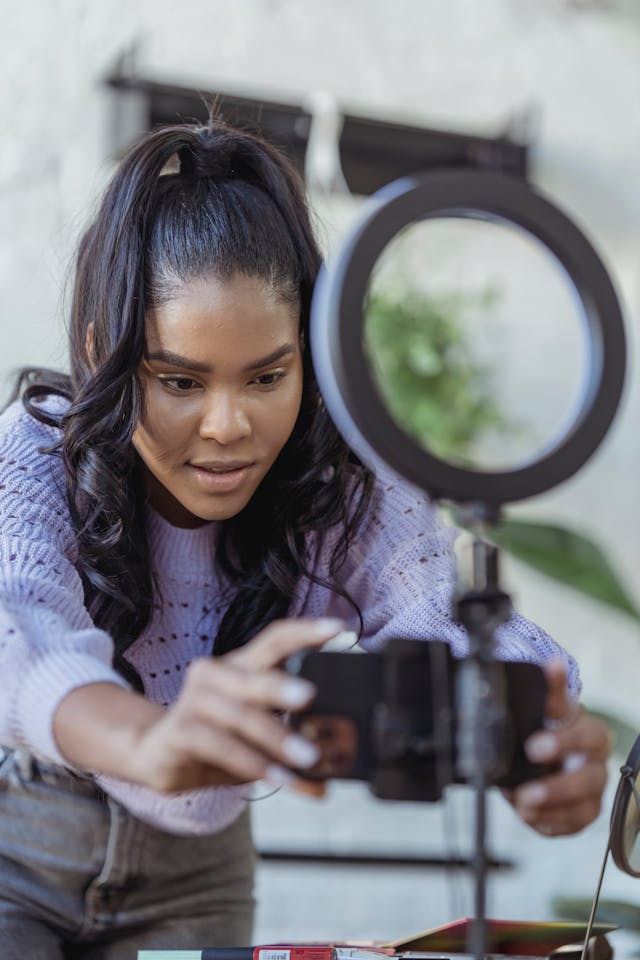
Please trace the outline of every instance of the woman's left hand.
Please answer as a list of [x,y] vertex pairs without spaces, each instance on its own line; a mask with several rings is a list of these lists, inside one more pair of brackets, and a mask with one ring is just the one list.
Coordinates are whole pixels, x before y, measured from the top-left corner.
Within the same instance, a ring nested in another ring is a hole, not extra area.
[[607,776],[606,762],[610,751],[611,739],[607,726],[570,700],[567,690],[565,672],[560,660],[547,664],[545,671],[548,687],[546,716],[551,726],[532,735],[525,744],[528,759],[537,763],[559,763],[563,766],[559,772],[525,783],[505,794],[522,820],[540,833],[551,836],[576,833],[593,821],[600,812],[602,796]]

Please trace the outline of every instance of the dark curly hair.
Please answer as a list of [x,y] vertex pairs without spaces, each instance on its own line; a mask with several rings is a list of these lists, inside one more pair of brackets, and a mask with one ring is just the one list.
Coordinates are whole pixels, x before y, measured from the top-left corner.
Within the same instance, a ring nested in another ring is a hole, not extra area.
[[[237,516],[223,522],[215,558],[235,586],[213,646],[217,655],[245,643],[272,619],[286,615],[298,580],[304,576],[346,596],[335,578],[370,499],[373,478],[338,435],[321,399],[310,360],[308,331],[311,297],[320,262],[301,182],[285,156],[261,138],[211,119],[205,126],[184,124],[161,127],[143,137],[123,158],[78,251],[70,324],[70,377],[48,370],[22,370],[16,390],[31,415],[63,430],[57,453],[64,459],[70,512],[76,532],[86,601],[95,623],[115,639],[115,667],[140,689],[140,680],[122,655],[150,621],[153,591],[139,459],[131,440],[144,406],[138,372],[145,348],[145,315],[151,307],[172,300],[182,284],[208,275],[226,279],[238,274],[266,281],[284,301],[299,305],[303,352],[303,396],[292,435],[251,500]],[[305,549],[308,534],[338,525],[339,535],[324,581],[310,568]],[[37,404],[46,394],[63,395],[71,404],[58,420]],[[91,358],[87,353],[87,331],[92,330]]]

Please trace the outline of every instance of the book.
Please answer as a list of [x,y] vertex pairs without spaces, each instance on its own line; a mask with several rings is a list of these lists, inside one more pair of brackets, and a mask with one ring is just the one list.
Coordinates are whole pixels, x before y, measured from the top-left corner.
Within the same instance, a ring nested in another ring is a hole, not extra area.
[[291,943],[267,944],[243,948],[234,947],[226,948],[204,948],[200,950],[168,950],[158,949],[137,951],[138,960],[385,960],[394,954],[394,949],[371,944],[363,946],[341,943],[303,942]]
[[[568,921],[527,921],[486,919],[487,952],[493,954],[506,954],[522,956],[547,956],[558,948],[584,940],[587,930],[587,923]],[[407,937],[381,944],[394,950],[397,955],[412,952],[449,953],[468,953],[468,940],[474,920],[463,918]],[[592,937],[615,930],[617,925],[598,923],[593,926]]]

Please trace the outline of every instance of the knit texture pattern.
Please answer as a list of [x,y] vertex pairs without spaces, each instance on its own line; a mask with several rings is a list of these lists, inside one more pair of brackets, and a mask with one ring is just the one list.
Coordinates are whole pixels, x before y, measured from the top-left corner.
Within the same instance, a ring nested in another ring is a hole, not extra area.
[[[60,457],[40,452],[58,439],[58,431],[34,421],[17,402],[0,416],[0,670],[4,685],[0,702],[0,744],[25,748],[41,758],[68,766],[58,749],[51,724],[59,702],[76,687],[96,681],[128,686],[112,666],[113,645],[110,636],[95,627],[85,606],[77,562],[77,549],[66,500],[64,471]],[[456,656],[465,656],[469,647],[465,631],[451,619],[450,607],[455,578],[453,543],[456,531],[443,525],[437,510],[424,495],[389,474],[380,473],[371,506],[340,572],[340,582],[362,610],[364,625],[359,641],[368,650],[379,650],[389,637],[447,641]],[[217,569],[214,558],[218,526],[214,522],[195,529],[176,529],[149,508],[148,519],[155,588],[153,618],[126,654],[141,676],[147,698],[168,707],[177,699],[186,669],[195,658],[209,655],[230,595],[230,587]],[[110,777],[96,776],[102,788],[139,818],[171,833],[198,834],[217,832],[234,820],[246,804],[250,786],[209,788],[166,795]],[[557,656],[565,662],[572,694],[578,696],[579,682],[575,661],[542,630],[515,613],[497,632],[499,658],[540,663]],[[328,589],[303,578],[291,603],[290,616],[341,616],[349,630],[358,630],[358,618],[351,604]],[[333,530],[309,540],[307,547],[316,575],[325,576],[337,533]]]

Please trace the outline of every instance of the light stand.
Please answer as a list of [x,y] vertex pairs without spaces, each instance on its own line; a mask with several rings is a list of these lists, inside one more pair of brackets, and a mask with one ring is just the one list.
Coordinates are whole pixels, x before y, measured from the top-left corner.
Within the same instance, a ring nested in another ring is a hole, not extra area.
[[[624,328],[618,299],[606,269],[590,243],[571,220],[524,181],[488,170],[442,170],[394,182],[374,195],[331,264],[322,270],[314,293],[311,322],[311,348],[315,372],[328,409],[338,429],[357,454],[374,469],[382,462],[436,500],[445,500],[466,510],[476,525],[472,586],[456,600],[454,616],[463,622],[469,635],[470,655],[464,663],[458,692],[461,726],[458,745],[463,757],[464,775],[476,788],[474,879],[476,919],[471,952],[480,960],[486,955],[486,788],[497,772],[499,751],[493,748],[505,726],[504,691],[494,653],[494,630],[510,616],[510,599],[499,587],[497,550],[478,535],[481,526],[497,521],[501,505],[543,493],[576,473],[600,445],[618,408],[624,380],[626,351]],[[588,364],[581,401],[570,426],[536,460],[506,471],[472,470],[443,460],[397,424],[384,403],[365,348],[365,307],[371,274],[386,245],[409,224],[432,218],[457,218],[505,223],[527,233],[545,247],[573,289],[588,339]]]

